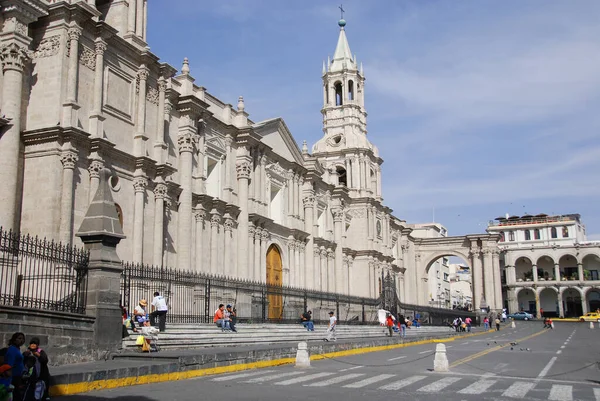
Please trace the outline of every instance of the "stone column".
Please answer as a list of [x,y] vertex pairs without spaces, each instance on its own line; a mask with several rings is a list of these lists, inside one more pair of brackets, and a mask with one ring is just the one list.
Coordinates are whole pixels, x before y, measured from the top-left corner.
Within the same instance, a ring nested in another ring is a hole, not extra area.
[[355,155],[352,159],[353,178],[352,183],[353,184],[353,188],[358,189],[360,188],[360,171],[361,171],[360,167],[359,158]]
[[266,281],[266,259],[267,247],[270,236],[269,232],[264,228],[261,233],[260,252],[260,273],[261,281],[264,282]]
[[[235,224],[232,218],[227,214],[225,215],[228,216],[224,219],[223,230],[224,241],[223,254],[224,256],[222,264],[223,266],[223,270],[226,274],[230,276],[239,277],[240,273],[237,271],[233,256],[237,257],[240,252],[239,248],[237,249],[238,255],[232,255],[232,247],[234,239],[233,236],[233,228]],[[245,241],[240,241],[239,246],[247,242]],[[246,238],[247,232],[246,230],[243,238]],[[247,253],[243,255],[247,257]]]
[[[228,203],[231,203],[233,188],[232,177],[232,167],[233,157],[232,146],[233,140],[231,135],[227,134],[225,138],[226,155],[225,160],[225,176],[223,196],[223,200]],[[248,190],[246,188],[246,205],[248,196],[247,194]],[[249,171],[247,175],[249,178]],[[248,181],[248,178],[246,178],[246,182]],[[248,162],[247,158],[245,161]],[[237,165],[235,168],[237,169]],[[246,187],[248,184],[246,183]],[[245,154],[245,148],[244,151]],[[238,181],[239,184],[239,178]]]
[[95,317],[94,330],[95,357],[99,358],[116,351],[122,347],[122,311],[119,307],[122,266],[115,248],[124,237],[108,183],[111,171],[103,170],[101,183],[76,235],[80,237],[89,253],[89,260],[87,274],[88,285],[86,303],[86,314]]
[[[178,141],[180,165],[180,183],[182,191],[179,197],[178,221],[177,248],[177,254],[178,268],[181,270],[190,270],[191,266],[191,240],[192,234],[191,230],[192,218],[192,153],[194,149],[194,139],[192,134],[184,127],[180,127],[180,132],[178,136]],[[180,125],[186,123],[186,119],[180,119]]]
[[[309,251],[305,251],[304,270],[305,284],[306,288],[314,288],[315,284],[313,280],[314,276],[313,269],[314,269],[312,252],[314,240],[313,235],[309,235],[307,239],[306,247]],[[313,220],[314,214],[313,210],[315,203],[314,191],[310,190],[306,195],[303,200],[305,220],[304,221],[304,230],[308,233],[312,233],[313,225]]]
[[143,32],[144,28],[143,24],[144,16],[143,12],[144,8],[144,0],[137,0],[136,11],[136,22],[135,33],[137,37],[143,38]]
[[128,28],[127,33],[133,35],[135,34],[136,16],[136,4],[137,0],[128,0],[129,3],[128,8]]
[[510,288],[507,290],[508,304],[509,312],[513,313],[518,311],[519,309],[518,301],[517,297],[516,290],[515,288]]
[[260,154],[259,167],[260,192],[258,197],[260,204],[260,210],[262,214],[265,214],[265,210],[264,205],[268,203],[265,199],[266,193],[265,195],[266,189],[265,185],[266,177],[265,171],[266,157],[264,154]]
[[96,192],[99,186],[100,180],[100,174],[104,167],[104,162],[100,159],[91,159],[88,169],[90,181],[89,198],[89,203],[91,203]]
[[300,284],[301,288],[308,288],[307,281],[306,265],[303,263],[306,259],[305,252],[306,246],[304,242],[300,241],[298,243],[298,261],[300,280]]
[[60,205],[61,209],[60,214],[60,241],[64,244],[72,244],[73,228],[73,192],[74,170],[79,157],[73,151],[68,150],[61,155],[61,162],[63,165],[62,184],[61,201]]
[[250,172],[252,167],[249,161],[249,157],[238,158],[236,166],[238,185],[238,202],[240,210],[238,218],[238,234],[239,242],[237,252],[237,271],[236,275],[247,277],[253,273],[248,271],[248,239],[249,231],[248,188]]
[[146,41],[147,39],[147,26],[148,16],[147,18],[148,12],[148,7],[147,0],[144,0],[143,9],[143,40]]
[[539,319],[541,318],[540,309],[540,297],[539,288],[535,288],[537,289],[534,289],[534,293],[536,306],[536,311],[535,316],[538,320]]
[[293,174],[292,170],[289,170],[287,176],[287,208],[288,222],[288,226],[292,227],[293,225],[293,201],[294,197],[293,190]]
[[554,271],[555,279],[558,283],[559,282],[561,281],[560,270],[560,266],[557,262],[554,266]]
[[321,291],[327,291],[328,289],[328,282],[327,259],[327,250],[322,246],[321,245],[320,252],[320,287]]
[[538,281],[537,265],[533,264],[532,266],[533,282],[535,283],[539,282]]
[[[248,235],[247,239],[248,243],[247,245],[248,253],[247,260],[248,258],[247,274],[247,278],[253,280],[257,280],[259,273],[256,269],[254,262],[254,238],[256,230],[254,224],[250,223],[248,230]],[[240,236],[237,237],[241,238]]]
[[168,189],[160,176],[154,190],[155,200],[153,240],[153,263],[156,267],[162,265],[164,249],[164,226],[165,200],[168,193]]
[[[584,273],[583,266],[581,262],[579,262],[577,263],[578,269],[578,279],[579,281],[583,281],[584,279]],[[582,301],[585,303],[585,300]]]
[[135,195],[134,206],[133,242],[133,263],[143,263],[143,245],[144,223],[144,216],[145,194],[147,183],[146,177],[142,176],[136,176],[133,183]]
[[334,250],[328,249],[327,254],[327,269],[328,281],[327,290],[332,293],[336,291],[336,278],[335,255]]
[[21,129],[21,117],[23,72],[25,65],[29,60],[27,48],[15,43],[11,43],[0,48],[0,59],[2,63],[4,74],[2,92],[2,114],[11,119],[11,124],[8,128],[0,137],[0,180],[2,187],[0,194],[0,225],[6,230],[19,229],[18,205],[21,195],[19,189],[19,173],[21,141],[20,135]]
[[[79,39],[82,33],[82,30],[79,26],[75,25],[68,29],[68,35],[70,48],[68,68],[67,95],[66,103],[63,104],[63,116],[62,127],[68,127],[77,126],[77,117],[76,112],[79,108],[77,101],[77,87],[79,72]],[[6,84],[6,76],[5,78],[5,86]]]
[[334,241],[336,242],[335,257],[334,281],[335,289],[335,293],[343,293],[343,262],[342,225],[344,214],[343,209],[333,209],[334,229]]
[[102,101],[104,77],[104,53],[107,49],[107,44],[101,39],[97,39],[95,43],[96,64],[94,81],[93,104],[92,111],[89,117],[89,132],[92,137],[103,137],[103,124],[104,118],[102,112]]
[[[154,148],[154,158],[158,164],[162,164],[166,161],[163,155],[164,150],[166,150],[165,135],[165,104],[166,80],[161,76],[158,81],[158,87],[159,95],[156,128],[156,134]],[[199,160],[199,165],[203,164],[203,160]]]
[[516,283],[516,270],[515,266],[508,265],[507,267],[506,265],[507,273],[507,284],[510,285],[515,285]]
[[381,168],[382,167],[378,166],[376,174],[377,180],[377,191],[376,195],[377,197],[381,197],[382,195],[382,187],[381,172]]
[[320,263],[320,251],[318,247],[313,246],[313,284],[314,282],[312,289],[317,289],[322,288],[321,282]]
[[293,207],[294,205],[294,216],[299,219],[299,211],[300,195],[299,186],[300,176],[297,174],[295,174],[294,179],[294,202]]
[[471,264],[473,268],[472,276],[473,284],[473,307],[475,311],[479,311],[482,306],[481,301],[484,296],[483,293],[483,282],[482,278],[483,272],[482,270],[480,257],[481,253],[477,245],[472,244],[471,250],[470,252]]
[[559,290],[557,296],[558,305],[559,309],[559,318],[565,317],[564,316],[563,297],[562,291]]
[[485,297],[488,304],[491,309],[497,309],[494,290],[494,273],[492,269],[492,254],[490,249],[484,249],[483,252],[484,258],[483,262],[484,288]]
[[219,243],[218,239],[219,235],[219,227],[221,220],[221,218],[217,210],[214,209],[210,212],[211,216],[211,221],[210,260],[210,273],[214,274],[219,273],[218,264],[218,247]]
[[501,270],[499,260],[499,251],[496,249],[492,249],[492,267],[494,276],[494,296],[496,303],[496,308],[501,310],[504,306],[502,298],[502,291]]
[[143,64],[138,71],[139,85],[138,104],[137,117],[136,130],[134,138],[134,155],[138,157],[142,157],[146,156],[145,144],[148,138],[146,135],[146,124],[145,120],[146,114],[147,80],[149,76],[149,69]]
[[266,282],[266,275],[261,277],[261,244],[262,228],[256,227],[255,231],[254,242],[254,262],[255,280],[262,282]]

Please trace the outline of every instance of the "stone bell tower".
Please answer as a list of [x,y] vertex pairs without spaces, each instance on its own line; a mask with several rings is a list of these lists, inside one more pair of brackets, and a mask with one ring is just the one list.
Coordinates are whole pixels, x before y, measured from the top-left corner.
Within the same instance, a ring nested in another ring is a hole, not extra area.
[[324,137],[313,146],[313,154],[336,179],[335,185],[347,186],[351,197],[370,197],[381,200],[381,166],[378,149],[367,140],[366,114],[364,99],[364,86],[365,78],[362,66],[358,66],[356,56],[352,55],[345,31],[346,21],[342,18],[338,23],[340,29],[338,42],[332,59],[328,58],[327,64],[323,64],[322,78],[323,82],[323,129]]

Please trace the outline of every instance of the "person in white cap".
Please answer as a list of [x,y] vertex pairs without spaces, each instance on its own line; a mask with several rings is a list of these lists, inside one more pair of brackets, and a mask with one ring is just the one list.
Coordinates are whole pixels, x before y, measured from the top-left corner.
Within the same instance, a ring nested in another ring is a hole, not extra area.
[[330,317],[328,326],[327,331],[328,334],[326,339],[324,340],[327,341],[336,341],[335,332],[337,321],[337,319],[333,311],[332,311],[328,313]]

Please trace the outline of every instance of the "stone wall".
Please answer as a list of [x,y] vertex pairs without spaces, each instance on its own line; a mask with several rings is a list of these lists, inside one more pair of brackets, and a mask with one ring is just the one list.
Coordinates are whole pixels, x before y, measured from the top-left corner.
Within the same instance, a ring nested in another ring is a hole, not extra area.
[[61,365],[71,363],[88,361],[96,359],[98,355],[94,353],[94,332],[93,327],[95,318],[68,313],[35,310],[17,307],[4,306],[0,305],[0,339],[2,347],[6,346],[10,338],[14,332],[23,332],[26,337],[26,346],[32,337],[40,337],[41,347],[48,353],[51,365]]

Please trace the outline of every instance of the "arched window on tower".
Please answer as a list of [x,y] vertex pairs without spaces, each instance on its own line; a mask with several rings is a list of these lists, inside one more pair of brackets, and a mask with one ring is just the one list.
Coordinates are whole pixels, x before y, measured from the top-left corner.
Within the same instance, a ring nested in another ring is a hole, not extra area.
[[551,227],[551,238],[555,239],[556,237],[557,239],[557,231],[556,227]]
[[338,175],[338,185],[347,186],[347,179],[346,170],[342,167],[339,166],[335,168]]
[[353,101],[354,99],[354,84],[352,80],[351,79],[348,83],[348,99],[349,101]]
[[340,106],[343,105],[343,90],[342,83],[340,82],[336,82],[334,86],[335,91],[336,105],[336,106]]
[[566,226],[562,228],[562,237],[564,238],[568,238],[569,234],[568,230],[568,226],[567,228]]
[[329,86],[327,83],[325,86],[325,104],[328,105],[330,104],[329,91]]
[[540,230],[538,229],[534,229],[534,239],[536,240],[540,240]]
[[531,240],[531,235],[530,230],[526,230],[524,231],[525,235],[525,240]]

